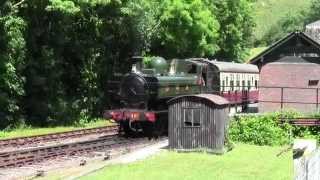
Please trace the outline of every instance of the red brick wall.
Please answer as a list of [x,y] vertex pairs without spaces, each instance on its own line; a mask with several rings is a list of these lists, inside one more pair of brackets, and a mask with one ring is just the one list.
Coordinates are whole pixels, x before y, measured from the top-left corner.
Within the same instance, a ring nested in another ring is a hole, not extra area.
[[[259,112],[269,112],[276,111],[281,109],[281,91],[283,91],[283,102],[298,102],[296,103],[283,103],[283,109],[295,109],[302,112],[312,112],[317,111],[316,104],[308,104],[317,102],[317,89],[298,89],[301,88],[320,88],[320,81],[317,86],[309,86],[309,80],[320,80],[320,65],[311,63],[269,63],[261,68],[260,76],[259,89]],[[273,88],[276,87],[287,87],[282,90],[280,88]],[[264,102],[264,101],[272,101],[278,103]],[[320,102],[320,98],[319,98],[318,102]],[[320,90],[319,95],[320,97]]]

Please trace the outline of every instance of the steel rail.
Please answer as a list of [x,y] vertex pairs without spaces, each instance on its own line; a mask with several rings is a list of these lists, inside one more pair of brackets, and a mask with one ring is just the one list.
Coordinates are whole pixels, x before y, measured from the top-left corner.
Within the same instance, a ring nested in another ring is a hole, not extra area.
[[54,133],[39,135],[30,136],[13,138],[0,140],[0,147],[4,148],[5,147],[18,147],[24,145],[41,143],[42,142],[53,141],[62,140],[68,138],[72,138],[85,136],[93,134],[97,134],[109,132],[115,132],[119,129],[117,125],[111,125],[113,126],[108,126],[92,128],[75,130],[71,131],[62,132]]

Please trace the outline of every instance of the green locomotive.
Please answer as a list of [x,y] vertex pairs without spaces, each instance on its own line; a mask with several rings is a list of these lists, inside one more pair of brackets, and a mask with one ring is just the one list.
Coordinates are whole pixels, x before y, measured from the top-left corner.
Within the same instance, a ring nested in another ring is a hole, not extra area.
[[[124,130],[125,134],[130,134],[134,132],[143,132],[149,134],[154,134],[159,135],[167,130],[167,101],[172,98],[177,96],[202,93],[212,93],[219,94],[228,98],[228,100],[235,104],[242,104],[251,101],[248,95],[249,90],[254,90],[249,88],[245,89],[241,89],[241,93],[236,92],[237,87],[230,88],[226,94],[225,90],[231,82],[224,82],[223,78],[227,78],[233,75],[248,79],[255,77],[256,81],[258,71],[257,67],[253,65],[211,61],[207,59],[200,58],[184,59],[174,59],[167,61],[161,57],[153,57],[148,67],[143,67],[141,58],[134,58],[135,63],[132,67],[131,72],[125,75],[115,74],[114,79],[109,82],[109,87],[113,87],[109,91],[110,95],[117,104],[112,110],[108,110],[104,113],[106,118],[111,118],[120,124],[120,130]],[[234,86],[239,84],[232,83]]]

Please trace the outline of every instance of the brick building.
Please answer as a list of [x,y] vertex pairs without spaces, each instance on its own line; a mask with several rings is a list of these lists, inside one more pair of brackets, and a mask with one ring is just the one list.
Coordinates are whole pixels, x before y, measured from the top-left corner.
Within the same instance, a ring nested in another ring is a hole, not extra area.
[[277,42],[261,53],[257,56],[250,60],[250,63],[255,64],[259,67],[260,74],[259,89],[259,112],[270,112],[285,109],[294,109],[303,112],[314,112],[318,110],[319,103],[320,73],[320,44],[309,36],[302,32],[293,32]]

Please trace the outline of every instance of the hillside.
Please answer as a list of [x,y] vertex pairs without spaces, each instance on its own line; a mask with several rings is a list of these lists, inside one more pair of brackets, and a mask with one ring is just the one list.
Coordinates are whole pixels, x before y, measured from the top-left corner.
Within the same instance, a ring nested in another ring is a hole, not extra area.
[[275,24],[283,17],[287,15],[288,13],[293,14],[294,14],[302,10],[308,10],[309,7],[312,1],[313,0],[257,0],[257,1],[254,6],[255,12],[255,18],[256,26],[254,34],[256,40],[257,39],[261,39],[262,36]]

